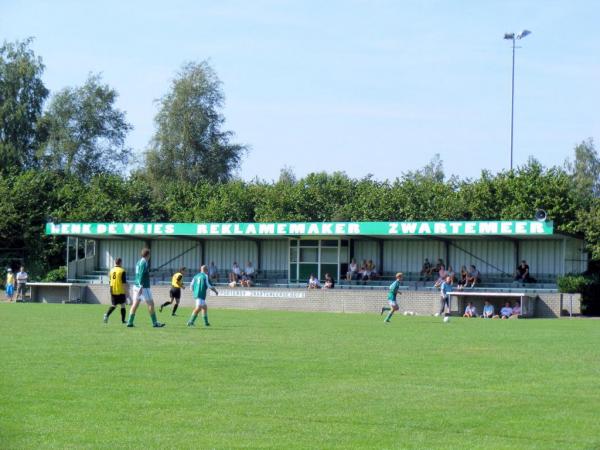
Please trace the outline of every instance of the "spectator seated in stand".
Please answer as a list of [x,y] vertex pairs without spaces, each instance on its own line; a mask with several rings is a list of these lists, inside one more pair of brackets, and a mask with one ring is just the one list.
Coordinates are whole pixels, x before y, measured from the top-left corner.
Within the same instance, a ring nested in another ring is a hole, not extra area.
[[367,264],[366,260],[363,260],[363,262],[359,271],[359,275],[358,279],[361,280],[365,281],[369,280],[369,274],[370,274],[367,268]]
[[512,314],[512,308],[510,304],[510,302],[506,302],[504,307],[501,308],[499,315],[496,315],[495,318],[508,319],[509,319]]
[[247,261],[247,263],[244,272],[246,273],[245,274],[250,281],[253,281],[255,276],[255,270],[253,266],[251,261]]
[[448,275],[451,279],[451,282],[454,284],[456,281],[456,275],[451,265],[449,265],[447,271],[447,277]]
[[518,282],[527,283],[534,283],[537,281],[531,277],[529,270],[529,266],[525,260],[522,260],[520,264],[516,267],[515,276],[514,280]]
[[438,283],[440,284],[445,280],[448,275],[448,273],[443,264],[442,264],[439,269],[438,272],[438,278],[436,282],[436,286]]
[[518,319],[520,315],[521,317],[522,312],[520,302],[518,301],[516,301],[512,309],[512,313],[510,317],[510,319]]
[[466,278],[466,286],[468,287],[469,283],[473,288],[477,284],[481,283],[481,277],[480,273],[476,268],[474,265],[471,265]]
[[436,265],[433,267],[431,273],[435,280],[439,278],[439,272],[441,268],[445,266],[443,260],[440,258],[438,258]]
[[246,272],[242,272],[240,276],[240,285],[243,287],[251,287],[252,283],[252,281]]
[[214,282],[218,281],[218,269],[214,262],[215,261],[212,261],[208,269],[209,281]]
[[316,278],[314,274],[311,274],[308,283],[308,289],[320,289],[321,287],[321,285],[317,277]]
[[326,273],[325,276],[324,288],[327,289],[333,289],[335,285],[335,283],[333,279],[329,273]]
[[459,278],[457,283],[458,285],[458,289],[461,290],[466,286],[468,273],[467,269],[465,265],[463,265],[460,270],[459,274]]
[[466,305],[465,312],[464,311],[463,317],[468,318],[476,318],[477,316],[476,309],[474,305],[470,302]]
[[378,277],[378,274],[376,270],[376,265],[374,264],[372,260],[368,260],[366,267],[366,271],[369,279],[374,280]]
[[423,263],[422,268],[420,272],[420,276],[419,281],[426,281],[431,277],[432,269],[431,263],[429,261],[426,257]]
[[494,308],[492,304],[488,301],[486,300],[484,305],[483,312],[483,313],[481,317],[485,319],[490,319],[494,317]]
[[232,266],[231,271],[229,274],[229,282],[238,282],[241,274],[241,270],[238,264],[234,261]]
[[352,258],[350,263],[348,267],[348,270],[346,276],[346,280],[348,281],[355,280],[359,277],[358,276],[359,269],[357,264],[355,258]]

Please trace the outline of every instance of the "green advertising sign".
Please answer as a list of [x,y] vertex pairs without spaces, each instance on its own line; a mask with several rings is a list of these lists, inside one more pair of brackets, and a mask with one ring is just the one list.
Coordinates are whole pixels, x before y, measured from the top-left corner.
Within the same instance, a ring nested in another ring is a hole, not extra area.
[[279,223],[60,223],[46,223],[46,235],[83,236],[196,236],[349,236],[508,236],[553,235],[553,222],[525,221],[426,221],[422,222],[301,222]]

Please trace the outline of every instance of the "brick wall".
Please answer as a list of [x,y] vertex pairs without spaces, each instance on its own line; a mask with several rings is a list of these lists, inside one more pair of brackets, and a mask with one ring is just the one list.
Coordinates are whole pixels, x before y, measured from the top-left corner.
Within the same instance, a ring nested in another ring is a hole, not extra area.
[[[215,296],[211,292],[207,300],[209,307],[218,308],[249,309],[262,309],[296,311],[319,311],[349,313],[379,313],[382,306],[387,305],[386,290],[337,289],[333,290],[283,289],[240,288],[236,289],[218,288],[221,295]],[[439,293],[432,291],[403,291],[398,298],[401,313],[411,311],[419,315],[430,315],[439,311],[440,304]],[[559,317],[561,309],[569,309],[569,294],[542,294],[536,299],[535,316],[540,317]],[[92,284],[87,286],[85,297],[87,303],[111,304],[107,285]],[[159,305],[169,299],[169,286],[153,286],[152,291],[155,304]],[[194,306],[190,290],[185,288],[182,292],[181,306]],[[575,295],[573,302],[573,313],[580,313],[579,296]],[[458,314],[456,299],[452,298],[452,314]],[[481,312],[482,306],[475,300],[478,311]]]
[[571,307],[571,294],[572,296],[572,313],[578,315],[581,313],[581,298],[580,294],[572,294],[550,293],[548,294],[543,294],[538,296],[537,300],[535,313],[536,317],[558,317],[562,315],[569,315],[569,311]]

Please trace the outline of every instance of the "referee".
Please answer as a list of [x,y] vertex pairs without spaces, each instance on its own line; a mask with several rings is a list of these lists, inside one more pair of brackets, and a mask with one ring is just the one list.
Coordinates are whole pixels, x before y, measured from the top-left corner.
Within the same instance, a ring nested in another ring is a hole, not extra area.
[[121,267],[122,263],[122,258],[118,257],[115,261],[115,267],[112,268],[109,273],[109,277],[111,300],[112,305],[104,315],[103,323],[108,323],[109,317],[119,304],[122,324],[126,324],[125,316],[126,318],[126,293],[127,283],[125,270]]
[[162,312],[163,308],[169,305],[174,304],[171,316],[176,316],[176,312],[179,305],[180,300],[181,296],[181,290],[184,289],[183,279],[186,269],[185,267],[181,267],[178,272],[173,275],[171,283],[170,296],[170,300],[162,304],[159,309],[159,312]]

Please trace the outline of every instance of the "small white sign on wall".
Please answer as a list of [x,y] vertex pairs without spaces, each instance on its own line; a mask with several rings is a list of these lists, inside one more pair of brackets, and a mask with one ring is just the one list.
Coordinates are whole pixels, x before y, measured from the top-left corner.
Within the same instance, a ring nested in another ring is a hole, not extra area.
[[287,291],[265,290],[229,289],[221,289],[219,292],[219,296],[226,297],[247,297],[270,298],[290,298],[299,299],[306,298],[306,292],[296,291]]

